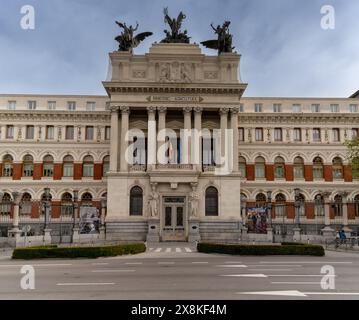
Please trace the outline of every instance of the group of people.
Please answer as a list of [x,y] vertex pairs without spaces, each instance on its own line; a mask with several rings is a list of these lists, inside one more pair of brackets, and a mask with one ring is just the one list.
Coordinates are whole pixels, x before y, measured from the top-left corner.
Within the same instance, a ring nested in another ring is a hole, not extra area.
[[266,233],[267,231],[267,217],[266,212],[264,209],[260,208],[254,208],[252,209],[247,211],[247,220],[246,218],[248,230],[249,232],[260,233]]

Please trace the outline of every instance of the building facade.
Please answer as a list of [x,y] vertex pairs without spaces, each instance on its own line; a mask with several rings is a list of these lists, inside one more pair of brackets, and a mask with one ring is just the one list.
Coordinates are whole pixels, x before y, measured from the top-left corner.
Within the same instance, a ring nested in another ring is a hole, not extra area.
[[[103,216],[104,198],[106,201],[105,238],[109,240],[188,241],[211,240],[235,242],[247,235],[247,230],[257,232],[248,214],[248,208],[265,208],[269,220],[264,237],[294,235],[299,220],[299,235],[321,236],[324,229],[344,228],[358,233],[359,219],[359,189],[346,159],[345,141],[357,137],[359,128],[358,97],[332,99],[314,98],[264,98],[242,97],[246,87],[239,77],[240,54],[224,53],[218,56],[205,56],[197,44],[153,44],[146,55],[137,55],[127,52],[110,52],[112,74],[109,80],[103,83],[108,96],[66,96],[0,95],[0,165],[1,225],[3,236],[14,227],[14,219],[21,225],[30,224],[38,232],[36,225],[42,225],[44,218],[43,206],[44,188],[49,188],[51,196],[51,226],[53,239],[61,235],[62,224],[76,225],[73,207],[74,200],[80,206],[95,206]],[[295,189],[299,203],[295,204]]]

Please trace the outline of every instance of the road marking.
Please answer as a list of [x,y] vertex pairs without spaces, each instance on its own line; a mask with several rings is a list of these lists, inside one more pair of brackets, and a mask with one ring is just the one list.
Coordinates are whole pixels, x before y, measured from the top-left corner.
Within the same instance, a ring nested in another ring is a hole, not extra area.
[[158,253],[159,252],[163,249],[161,248],[156,248],[155,251],[156,252]]
[[227,264],[237,264],[242,262],[240,261],[227,261],[223,263]]
[[351,292],[304,292],[304,294],[309,295],[359,295],[359,293],[357,292],[349,293]]
[[128,265],[141,265],[144,263],[140,262],[128,262],[124,264]]
[[291,263],[296,264],[351,264],[354,262],[343,262],[335,261],[337,262],[323,261],[297,261],[293,262],[287,261],[280,261],[274,262],[266,261],[262,261],[259,263],[272,264],[293,264]]
[[208,264],[208,262],[190,262],[193,264]]
[[[49,267],[56,266],[54,267],[61,266],[70,266],[73,264],[32,264],[33,267]],[[8,264],[8,265],[3,264],[1,265],[0,266],[1,267],[21,267],[25,264],[15,264],[17,265],[13,264],[13,265]]]
[[182,252],[181,249],[182,248],[177,248],[174,250],[178,253]]
[[57,283],[57,286],[90,286],[94,285],[92,286],[105,285],[113,285],[116,283]]
[[316,284],[314,285],[319,285],[322,283],[320,282],[291,282],[287,281],[289,282],[270,282],[273,284],[296,284],[311,285]]
[[263,278],[267,278],[267,276],[263,274],[234,274],[232,275],[221,275],[219,276],[226,277],[246,277]]
[[149,248],[149,250],[150,252],[154,250],[154,248]]
[[[269,277],[323,277],[323,275],[297,275],[290,274],[286,275],[266,275]],[[324,275],[327,277],[338,277],[335,275]]]
[[238,292],[235,294],[250,295],[267,295],[286,296],[297,296],[306,297],[306,294],[296,290],[291,290],[287,291],[272,291],[254,292]]
[[123,269],[106,269],[102,270],[92,270],[93,273],[104,273],[119,272],[135,272],[135,270]]
[[158,262],[158,264],[173,264],[176,262]]
[[232,268],[245,268],[248,266],[244,265],[218,265],[215,267],[222,267],[227,268],[225,267]]
[[273,265],[275,264],[264,265],[266,264],[256,264],[250,265],[252,264],[247,264],[248,267],[266,267],[264,266],[273,267],[302,267],[302,265],[291,265],[285,264],[287,265],[282,264],[284,265],[277,264]]
[[292,271],[292,269],[261,269],[255,268],[257,269],[247,269],[250,271]]
[[166,248],[165,252],[167,253],[171,252],[171,248]]
[[192,250],[190,248],[186,247],[185,246],[185,251],[188,252],[192,252]]
[[107,265],[110,263],[92,263],[92,265],[96,266],[97,265]]

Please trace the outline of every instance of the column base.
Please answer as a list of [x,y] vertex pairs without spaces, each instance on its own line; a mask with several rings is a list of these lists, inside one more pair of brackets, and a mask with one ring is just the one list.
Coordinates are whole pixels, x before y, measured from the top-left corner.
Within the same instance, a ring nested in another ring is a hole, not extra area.
[[199,220],[195,218],[191,218],[189,221],[189,225],[188,242],[194,243],[197,242],[199,242],[201,239],[200,235]]
[[80,240],[79,235],[79,229],[78,227],[74,227],[73,230],[72,243],[79,243]]
[[52,230],[47,228],[45,229],[44,230],[44,236],[43,240],[45,245],[47,245],[51,244],[52,240],[51,236],[51,232]]
[[297,242],[297,241],[300,242],[301,240],[301,230],[298,226],[298,228],[293,228],[294,233],[293,240]]
[[333,229],[329,226],[326,226],[322,229],[321,229],[324,239],[327,240],[335,238],[335,230]]
[[273,243],[273,238],[274,240],[273,235],[273,229],[272,227],[268,227],[267,230],[267,240],[272,243]]
[[238,240],[243,241],[248,241],[248,228],[244,226],[243,225],[240,231],[241,232],[240,235],[240,239]]
[[146,242],[159,242],[160,240],[160,219],[158,218],[152,218],[148,220],[148,232],[146,238]]

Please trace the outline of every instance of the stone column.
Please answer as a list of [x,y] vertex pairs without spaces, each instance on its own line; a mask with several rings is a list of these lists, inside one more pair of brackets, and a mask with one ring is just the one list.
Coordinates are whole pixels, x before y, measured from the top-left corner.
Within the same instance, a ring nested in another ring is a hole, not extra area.
[[126,160],[126,154],[128,146],[128,142],[126,140],[126,134],[128,133],[129,127],[129,118],[130,108],[125,106],[121,106],[123,107],[120,107],[121,113],[121,147],[120,162],[120,166],[121,172],[127,172],[128,170],[128,164]]
[[156,121],[156,108],[154,107],[149,107],[147,108],[148,114],[148,134],[147,139],[148,137],[147,150],[147,161],[148,163],[147,170],[151,170],[155,165],[157,161],[157,142]]
[[228,115],[229,109],[227,108],[222,108],[219,110],[220,116],[220,148],[219,150],[216,146],[216,157],[215,161],[217,166],[219,165],[222,166],[222,164],[226,163],[224,159],[226,155],[226,145],[225,141],[226,136],[226,132],[228,125]]
[[335,232],[336,231],[332,229],[330,225],[330,207],[331,203],[329,199],[331,192],[322,192],[322,194],[324,198],[324,203],[325,223],[325,227],[321,230],[323,234],[324,240],[331,240],[334,236]]
[[117,172],[118,168],[117,166],[118,164],[118,136],[119,138],[118,131],[118,107],[111,107],[111,122],[110,153],[110,172]]
[[192,125],[191,121],[192,109],[191,107],[186,107],[183,109],[184,117],[184,134],[181,140],[182,142],[182,155],[181,159],[182,163],[187,164],[191,163],[191,149],[190,145],[191,145],[190,141]]
[[202,114],[203,108],[201,107],[195,107],[194,110],[195,114],[194,115],[194,123],[195,133],[193,139],[193,146],[191,154],[193,155],[193,160],[195,161],[194,163],[198,166],[197,169],[198,171],[202,171],[202,142],[201,138],[202,122]]
[[15,239],[13,244],[16,248],[17,247],[19,243],[21,235],[21,231],[19,228],[19,205],[21,200],[22,194],[18,192],[13,192],[12,194],[14,207],[13,205],[13,220],[12,229],[8,231],[8,236]]
[[234,172],[238,172],[239,169],[238,164],[238,145],[239,141],[238,124],[238,118],[239,108],[236,107],[231,109],[231,128],[233,131],[233,170]]
[[352,231],[348,226],[348,201],[347,196],[348,198],[348,192],[345,192],[345,191],[341,193],[342,198],[343,214],[343,229],[346,234],[346,236],[350,236]]
[[[162,131],[166,129],[166,117],[167,107],[161,107],[158,107],[158,132],[164,132]],[[159,154],[159,159],[158,159],[161,164],[164,164],[165,154],[161,154],[163,153]],[[164,141],[159,141],[158,143],[157,150],[158,150],[164,145]]]

